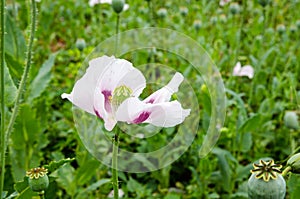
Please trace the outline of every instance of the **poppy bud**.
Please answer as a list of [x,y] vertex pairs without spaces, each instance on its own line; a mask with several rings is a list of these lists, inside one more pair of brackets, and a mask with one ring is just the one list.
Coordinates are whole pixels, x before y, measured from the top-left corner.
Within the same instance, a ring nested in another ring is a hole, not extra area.
[[234,3],[230,4],[230,5],[229,9],[232,14],[234,15],[239,13],[240,9],[239,4],[235,3]]
[[188,8],[186,7],[180,7],[180,14],[183,16],[187,16],[188,12]]
[[291,172],[296,174],[300,174],[300,153],[296,153],[298,154],[294,154],[291,158],[288,159],[287,164],[287,165],[291,167]]
[[286,29],[285,25],[281,24],[279,24],[276,28],[276,29],[279,34],[283,34],[286,30]]
[[297,130],[299,127],[298,117],[296,113],[292,111],[287,111],[284,116],[284,122],[285,126],[291,129]]
[[112,0],[112,7],[114,11],[118,14],[121,13],[125,4],[125,0]]
[[202,22],[199,20],[195,20],[193,24],[194,27],[196,31],[199,31],[200,30],[202,26]]
[[167,10],[165,8],[161,8],[157,11],[157,15],[161,18],[165,18],[167,15]]
[[80,38],[76,40],[76,47],[81,51],[86,47],[86,43],[84,39]]
[[270,0],[258,0],[258,2],[261,6],[265,7],[266,6],[270,3]]

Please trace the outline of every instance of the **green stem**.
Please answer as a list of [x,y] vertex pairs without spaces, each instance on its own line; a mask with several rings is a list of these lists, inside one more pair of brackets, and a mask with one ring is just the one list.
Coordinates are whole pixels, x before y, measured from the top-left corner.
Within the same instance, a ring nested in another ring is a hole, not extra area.
[[116,35],[115,50],[115,55],[116,55],[118,47],[118,43],[119,37],[118,39],[119,35],[118,37],[119,30],[120,16],[120,14],[117,14],[116,27]]
[[113,146],[112,163],[112,179],[114,194],[114,199],[118,199],[119,198],[118,189],[119,191],[118,180],[118,151],[119,139],[118,130],[113,139]]
[[[37,11],[36,4],[35,0],[31,0],[31,10],[30,17],[31,15],[30,33],[29,40],[27,48],[27,54],[26,58],[24,71],[21,79],[17,94],[14,105],[13,111],[9,121],[9,122],[8,126],[4,134],[4,125],[1,125],[1,133],[2,133],[1,140],[1,161],[2,167],[1,178],[0,197],[3,191],[3,190],[5,162],[5,155],[7,146],[6,144],[8,141],[9,136],[11,132],[19,109],[19,106],[21,99],[23,92],[24,94],[26,82],[30,68],[31,64],[32,52],[32,50],[36,28],[36,17]],[[2,112],[4,104],[3,96],[2,96],[1,97],[2,101],[1,106],[1,114],[2,118],[1,120],[1,124],[4,122],[4,111]],[[4,6],[4,0],[2,0],[1,7],[1,14],[2,12],[1,22],[2,22],[3,18]],[[4,64],[4,55],[0,55],[2,56],[2,64]],[[3,54],[3,46],[1,45],[1,51],[2,49],[1,54]],[[4,44],[3,43],[3,36],[1,39],[1,44]],[[1,87],[2,91],[3,91],[2,86],[4,87],[5,86],[1,84]],[[2,67],[1,72],[2,72],[4,65],[2,65]],[[3,29],[2,23],[1,24],[2,31]],[[4,78],[2,78],[1,82],[2,82]],[[3,95],[4,92],[2,92],[2,94]],[[4,33],[3,31],[1,32]]]
[[287,167],[283,170],[282,175],[283,177],[287,175],[291,170],[292,168],[289,166]]
[[1,0],[1,9],[0,7],[1,15],[1,41],[1,45],[0,49],[1,57],[1,72],[0,70],[1,76],[0,74],[1,81],[0,85],[1,89],[1,171],[0,190],[0,196],[2,199],[3,190],[4,186],[4,182],[5,162],[5,121],[5,114],[4,95],[5,90],[4,83],[4,61],[5,57],[4,50],[4,45],[5,29],[4,31],[5,23],[4,19],[5,15],[4,11],[5,5],[5,0]]
[[36,28],[36,17],[37,11],[36,4],[35,0],[31,0],[31,16],[30,33],[29,40],[27,48],[27,54],[26,58],[24,71],[21,79],[13,109],[12,115],[10,119],[6,133],[7,138],[11,131],[16,118],[18,112],[19,106],[23,92],[25,91],[25,87],[28,75],[30,70],[32,57],[32,50],[34,39]]
[[45,199],[44,192],[45,191],[40,191],[42,192],[39,192],[40,199]]

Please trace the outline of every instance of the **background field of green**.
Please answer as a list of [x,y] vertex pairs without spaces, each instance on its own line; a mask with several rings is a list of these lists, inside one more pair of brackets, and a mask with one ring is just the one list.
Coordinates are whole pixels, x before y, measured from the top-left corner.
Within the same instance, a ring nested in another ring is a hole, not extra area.
[[[222,133],[213,151],[203,159],[197,156],[203,139],[199,135],[185,154],[173,164],[159,171],[139,174],[119,173],[120,187],[125,193],[124,198],[156,198],[171,199],[224,198],[247,198],[246,185],[253,162],[263,158],[271,158],[284,165],[287,158],[299,150],[299,130],[289,129],[284,123],[285,111],[294,111],[299,115],[300,97],[300,0],[272,0],[270,5],[263,7],[255,0],[236,0],[222,7],[217,0],[184,0],[180,1],[164,0],[151,0],[150,4],[144,0],[127,0],[130,7],[127,11],[121,13],[120,22],[120,32],[132,29],[154,26],[172,29],[183,33],[192,38],[205,48],[220,70],[227,92],[227,116]],[[77,71],[91,51],[103,40],[116,34],[116,15],[109,4],[98,5],[90,7],[87,0],[42,0],[38,5],[39,11],[33,62],[28,83],[17,121],[10,139],[6,169],[5,188],[9,194],[15,192],[13,183],[23,180],[26,169],[47,164],[51,161],[67,158],[76,158],[70,163],[66,164],[52,174],[50,186],[46,193],[46,198],[107,198],[113,186],[107,181],[111,176],[110,169],[97,161],[86,151],[80,140],[73,121],[72,104],[61,99],[60,95],[65,92],[70,92],[75,81]],[[28,25],[28,6],[24,0],[7,1],[6,32],[6,61],[12,81],[6,87],[9,91],[6,97],[9,115],[12,106],[10,102],[20,81],[25,55]],[[163,146],[168,139],[172,138],[172,132],[165,130],[154,137],[135,142],[125,137],[120,145],[131,150],[149,151]],[[198,134],[202,135],[209,124],[210,112],[210,97],[206,90],[199,87],[197,91],[201,113]],[[144,51],[130,59],[133,63],[146,60],[151,56],[156,63],[163,63],[168,59],[168,65],[172,65],[180,71],[185,71],[184,64],[180,64],[167,54],[157,51],[154,55]],[[232,76],[232,69],[239,60],[244,65],[252,65],[256,74],[253,79]],[[296,199],[300,194],[300,177],[296,175],[287,176],[287,198]],[[75,43],[81,37],[87,44],[83,50],[79,50]]]

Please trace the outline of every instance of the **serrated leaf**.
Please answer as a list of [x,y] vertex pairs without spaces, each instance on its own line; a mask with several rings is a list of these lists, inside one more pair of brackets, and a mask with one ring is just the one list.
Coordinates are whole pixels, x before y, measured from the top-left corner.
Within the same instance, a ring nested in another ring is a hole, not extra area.
[[[12,79],[6,64],[5,62],[4,67],[4,78],[5,90],[4,94],[5,104],[6,105],[8,106],[13,104],[16,97],[17,91],[17,89]],[[0,96],[2,92],[2,90],[1,89],[0,92]],[[0,80],[1,82],[1,77]]]
[[54,63],[57,53],[54,53],[49,56],[48,60],[45,61],[41,67],[37,75],[32,82],[31,85],[28,99],[30,103],[34,98],[35,98],[40,96],[47,87],[50,81],[52,76],[51,74],[51,70],[54,64]]
[[51,173],[58,169],[58,168],[62,166],[66,163],[67,163],[71,162],[75,160],[75,158],[66,158],[68,159],[63,159],[58,161],[54,161],[50,162],[50,164],[49,165],[45,165],[44,168],[48,169],[48,172]]

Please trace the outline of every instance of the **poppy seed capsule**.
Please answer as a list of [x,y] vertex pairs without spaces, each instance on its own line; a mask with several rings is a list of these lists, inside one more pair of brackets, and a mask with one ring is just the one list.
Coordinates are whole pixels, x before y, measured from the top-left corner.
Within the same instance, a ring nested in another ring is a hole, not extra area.
[[296,174],[300,174],[300,153],[296,153],[298,154],[294,154],[291,158],[288,159],[287,164],[290,168],[291,166],[291,172]]
[[125,0],[112,0],[112,7],[114,11],[118,14],[121,13],[125,4]]
[[26,172],[26,176],[30,178],[28,178],[28,183],[32,191],[36,192],[40,192],[45,190],[48,188],[49,184],[49,179],[47,175],[48,170],[42,167],[42,168],[37,167],[39,168],[34,168]]
[[248,195],[249,199],[284,199],[286,192],[286,184],[284,179],[281,174],[280,168],[283,166],[276,164],[275,165],[273,160],[268,161],[260,160],[260,164],[253,164],[254,169],[251,170],[252,175],[250,177],[248,181]]

